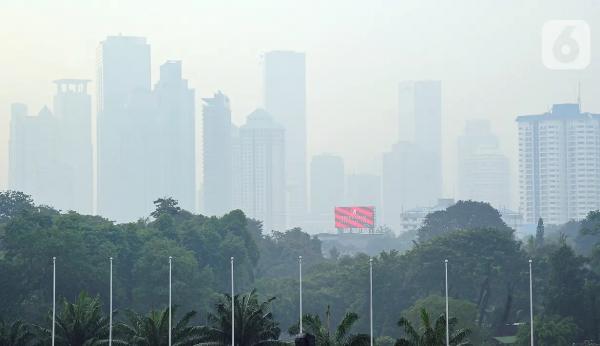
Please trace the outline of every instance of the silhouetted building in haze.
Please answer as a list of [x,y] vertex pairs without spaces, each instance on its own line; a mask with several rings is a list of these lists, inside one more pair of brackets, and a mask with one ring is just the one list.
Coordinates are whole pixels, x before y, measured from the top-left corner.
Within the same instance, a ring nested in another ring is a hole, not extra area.
[[273,51],[264,54],[264,108],[272,115],[274,119],[286,129],[286,154],[287,225],[294,227],[301,225],[307,211],[307,188],[306,177],[307,173],[306,154],[306,88],[305,53],[286,51]]
[[9,157],[9,188],[31,194],[36,203],[49,205],[64,211],[72,210],[85,214],[91,214],[93,207],[93,153],[91,135],[91,98],[87,91],[88,80],[70,79],[55,80],[57,91],[54,97],[54,114],[45,106],[36,117],[28,116],[26,105],[14,104],[12,108]]
[[172,197],[177,200],[182,208],[191,211],[195,211],[196,171],[195,142],[195,95],[194,90],[189,88],[188,81],[182,78],[182,61],[168,61],[160,66],[160,78],[153,91],[153,103],[156,107],[154,126],[154,133],[151,137],[150,144],[154,146],[154,167],[151,172],[155,177],[149,181],[149,188],[152,192],[152,198],[167,196]]
[[110,36],[99,45],[98,60],[97,145],[97,193],[98,213],[105,217],[119,221],[131,221],[146,215],[152,206],[152,198],[160,197],[147,195],[146,187],[148,183],[146,174],[150,148],[148,144],[153,114],[149,114],[155,109],[151,103],[151,82],[150,47],[144,37]]
[[507,208],[510,200],[510,171],[508,158],[500,152],[498,137],[492,134],[489,121],[485,120],[472,120],[467,122],[464,133],[458,139],[458,176],[459,198],[463,200],[485,201],[489,203],[496,208]]
[[310,185],[310,231],[324,232],[334,228],[333,222],[334,208],[343,205],[345,192],[344,173],[344,162],[342,158],[338,156],[326,154],[312,156],[311,164]]
[[391,150],[383,155],[382,180],[382,192],[383,214],[383,223],[397,231],[400,226],[400,215],[403,210],[423,206],[432,205],[442,194],[441,120],[441,81],[410,81],[400,83],[398,96],[399,134],[399,142],[393,146]]
[[221,92],[217,92],[212,98],[203,98],[203,175],[204,179],[203,200],[203,212],[207,215],[222,215],[228,212],[232,209],[233,202],[232,149],[233,151],[231,114],[229,98]]
[[285,131],[283,127],[275,122],[268,112],[262,109],[257,109],[248,116],[245,124],[240,129],[241,185],[241,208],[249,217],[257,219],[263,222],[263,231],[268,232],[274,230],[281,231],[285,230]]

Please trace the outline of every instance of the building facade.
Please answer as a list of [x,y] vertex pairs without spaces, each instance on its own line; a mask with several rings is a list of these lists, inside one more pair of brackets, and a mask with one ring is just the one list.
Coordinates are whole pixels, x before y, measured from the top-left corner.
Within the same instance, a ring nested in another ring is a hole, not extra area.
[[189,211],[195,211],[196,172],[195,133],[195,91],[188,86],[188,81],[182,78],[182,61],[166,61],[160,68],[160,78],[153,90],[153,103],[156,107],[155,116],[151,138],[149,145],[154,146],[154,166],[150,173],[154,175],[147,187],[152,191],[152,198],[165,197],[171,197],[177,200],[182,208]]
[[399,141],[387,152],[383,154],[382,181],[382,222],[396,231],[400,228],[400,215],[403,210],[426,205],[432,205],[442,194],[441,120],[441,81],[408,81],[400,83],[398,97]]
[[342,157],[329,154],[321,154],[312,156],[310,174],[310,228],[316,232],[322,232],[327,231],[333,228],[333,219],[334,207],[343,205],[345,192],[344,179],[344,162]]
[[[204,183],[203,196],[203,212],[207,215],[223,215],[232,209],[233,190],[232,186],[233,182],[232,169],[233,159],[232,155],[233,147],[232,135],[235,135],[235,131],[232,127],[229,97],[218,91],[212,98],[203,98],[203,179]],[[236,152],[239,161],[238,146]],[[236,190],[239,191],[239,185]]]
[[106,40],[102,41],[98,49],[97,108],[97,210],[100,215],[119,222],[130,221],[146,216],[152,208],[152,199],[160,196],[152,196],[146,188],[149,182],[145,175],[148,170],[148,146],[150,130],[153,122],[155,108],[152,104],[151,83],[150,46],[143,37],[118,36],[109,36]]
[[273,230],[282,231],[286,229],[285,176],[285,131],[283,127],[274,121],[270,114],[262,109],[257,109],[247,117],[247,122],[239,129],[241,178],[241,207],[247,216],[262,221],[264,231],[269,232]]
[[286,51],[272,51],[264,54],[264,108],[272,115],[274,119],[285,128],[286,133],[285,137],[286,157],[287,224],[292,227],[300,226],[305,217],[307,210],[307,191],[306,110],[306,78],[305,53]]
[[70,79],[61,79],[54,82],[57,88],[53,104],[54,112],[45,107],[35,116],[29,116],[25,104],[13,104],[12,109],[9,148],[9,188],[30,194],[37,204],[45,204],[63,211],[73,210],[83,214],[91,214],[93,210],[93,160],[91,114],[91,98],[87,91],[88,80]]
[[508,158],[501,153],[498,138],[492,133],[489,121],[485,120],[469,120],[466,125],[464,133],[458,138],[458,178],[459,198],[463,200],[470,200],[487,202],[496,208],[508,208],[510,200],[510,170]]
[[541,216],[546,224],[560,224],[572,220],[582,220],[589,211],[600,209],[600,115],[582,112],[579,104],[557,104],[547,113],[535,115],[525,115],[517,117],[519,140],[519,162],[520,210],[524,217],[524,222],[534,224]]

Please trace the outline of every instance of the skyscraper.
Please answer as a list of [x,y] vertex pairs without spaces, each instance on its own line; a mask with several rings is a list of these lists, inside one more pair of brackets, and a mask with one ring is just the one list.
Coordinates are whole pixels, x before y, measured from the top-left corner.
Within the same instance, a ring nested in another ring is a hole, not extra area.
[[393,146],[391,150],[383,154],[382,167],[382,180],[381,184],[382,198],[382,211],[380,214],[382,223],[390,227],[395,231],[398,232],[400,228],[400,215],[404,210],[413,208],[419,206],[428,206],[432,204],[431,197],[428,191],[426,176],[427,162],[421,160],[420,153],[415,144],[408,142],[399,142]]
[[152,199],[160,196],[148,196],[146,188],[148,183],[146,175],[149,154],[148,141],[149,129],[152,125],[153,114],[149,114],[154,110],[150,88],[151,75],[150,70],[150,48],[144,37],[110,36],[100,44],[98,53],[97,152],[97,192],[98,214],[119,221],[130,221],[146,215],[152,206]]
[[149,172],[155,175],[151,181],[148,188],[155,191],[152,198],[165,196],[174,197],[182,208],[193,211],[195,207],[196,175],[195,146],[195,97],[194,90],[188,87],[188,81],[182,78],[182,61],[166,61],[160,68],[160,79],[153,90],[154,102],[157,108],[152,139],[149,144],[154,146],[155,167]]
[[9,145],[9,186],[11,190],[21,191],[32,196],[36,203],[59,207],[55,205],[56,195],[60,193],[61,182],[58,173],[58,143],[55,139],[58,132],[58,124],[55,117],[46,106],[35,116],[28,116],[26,105],[17,103],[11,106],[11,125]]
[[232,162],[232,131],[231,114],[229,98],[219,91],[211,98],[204,98],[203,113],[203,175],[204,179],[203,200],[204,213],[208,215],[222,215],[230,211],[232,207],[233,189]]
[[54,115],[57,119],[58,132],[53,140],[58,142],[57,153],[57,162],[60,163],[56,173],[60,176],[60,186],[61,192],[53,197],[56,206],[64,210],[73,210],[90,215],[93,211],[93,159],[92,136],[91,97],[87,92],[87,84],[90,80],[68,79],[55,80],[57,92],[54,98]]
[[400,83],[399,90],[399,116],[400,136],[407,136],[404,138],[400,137],[399,140],[412,141],[415,145],[415,150],[419,150],[419,156],[428,169],[422,173],[428,181],[427,188],[423,193],[429,197],[431,203],[435,202],[440,196],[442,191],[441,120],[441,81],[408,81]]
[[93,165],[91,131],[91,99],[87,91],[87,80],[69,79],[56,80],[57,92],[54,98],[54,114],[46,106],[35,116],[28,116],[26,106],[22,104],[13,104],[12,108],[9,159],[9,188],[30,194],[38,204],[46,204],[64,211],[71,210],[86,214],[91,214],[93,203]]
[[500,152],[498,138],[491,132],[489,120],[472,120],[467,122],[464,133],[458,139],[458,176],[459,198],[465,200],[471,200],[488,202],[496,208],[507,208],[510,200],[510,172],[508,158]]
[[399,142],[394,145],[391,150],[383,155],[382,180],[382,219],[385,224],[396,230],[400,227],[400,214],[404,210],[420,206],[428,206],[435,203],[442,193],[441,118],[441,81],[411,81],[400,83],[398,96],[399,136]]
[[242,209],[249,217],[257,219],[263,222],[263,230],[267,231],[276,230],[280,231],[285,229],[285,131],[283,127],[275,122],[271,116],[264,109],[257,109],[248,116],[246,123],[240,129],[241,173],[241,199]]
[[307,172],[306,155],[306,88],[305,53],[286,51],[273,51],[265,54],[264,59],[264,104],[266,111],[270,113],[277,122],[284,126],[286,133],[285,137],[286,143],[286,179],[288,226],[300,226],[307,210],[307,191],[306,176]]
[[519,167],[520,207],[525,223],[534,224],[541,216],[546,224],[558,224],[573,220],[582,220],[589,211],[600,209],[600,114],[583,113],[578,104],[558,104],[553,106],[550,112],[537,115],[525,115],[517,117],[519,133]]
[[322,232],[333,228],[333,212],[335,207],[343,205],[345,188],[344,183],[344,163],[342,158],[338,156],[328,154],[314,155],[311,162],[310,187],[310,211],[311,227],[317,231]]

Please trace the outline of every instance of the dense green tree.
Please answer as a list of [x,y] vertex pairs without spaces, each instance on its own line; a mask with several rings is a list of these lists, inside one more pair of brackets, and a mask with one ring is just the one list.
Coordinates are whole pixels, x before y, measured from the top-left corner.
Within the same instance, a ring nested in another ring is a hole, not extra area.
[[[398,321],[398,326],[403,329],[404,335],[396,341],[396,346],[442,346],[446,345],[446,318],[444,314],[440,315],[435,321],[431,321],[429,313],[423,308],[420,313],[420,328],[415,328],[411,322],[407,318],[403,317]],[[468,338],[471,333],[470,329],[456,329],[457,319],[451,317],[448,321],[449,329],[449,341],[451,346],[472,345]]]
[[0,191],[0,223],[3,223],[7,221],[11,218],[16,216],[23,211],[30,210],[34,208],[34,204],[32,199],[30,196],[18,191],[7,190],[9,191]]
[[549,260],[550,270],[549,275],[546,279],[546,283],[547,287],[544,299],[547,313],[567,317],[571,317],[576,318],[585,309],[583,288],[585,283],[584,260],[576,255],[571,247],[564,243],[563,245],[551,254]]
[[154,201],[155,209],[150,215],[156,219],[158,219],[163,215],[167,215],[174,216],[181,212],[181,208],[178,205],[178,201],[170,197],[166,197],[164,198],[160,198]]
[[419,241],[425,241],[442,234],[457,230],[462,230],[488,228],[509,232],[510,228],[505,224],[501,217],[500,213],[489,204],[484,202],[464,201],[460,201],[444,210],[434,212],[427,215],[422,226],[418,229],[418,237]]
[[31,327],[25,322],[21,320],[18,320],[12,323],[8,323],[0,318],[0,345],[7,346],[31,346],[36,336]]
[[[154,310],[145,315],[136,313],[131,311],[127,312],[128,318],[128,322],[117,325],[116,330],[120,338],[124,340],[128,345],[135,346],[162,346],[168,344],[169,334],[169,308],[159,310]],[[190,325],[192,318],[196,315],[196,311],[191,311],[183,315],[179,321],[173,320],[171,331],[172,346],[191,346],[199,344],[205,340],[205,327]],[[171,312],[174,318],[177,308],[174,307]]]
[[[268,344],[276,344],[280,334],[280,329],[270,310],[270,304],[276,298],[271,298],[265,301],[260,302],[254,290],[246,294],[234,296],[235,336],[235,346],[250,346]],[[206,342],[218,345],[231,345],[231,296],[224,294],[214,308],[214,311],[208,314],[208,325],[205,334]]]
[[[351,312],[346,313],[338,325],[332,331],[330,326],[331,318],[331,313],[330,308],[328,305],[325,314],[325,321],[321,321],[319,315],[305,314],[302,319],[304,332],[314,335],[316,340],[316,344],[320,346],[365,346],[370,344],[370,336],[366,334],[354,334],[350,333],[353,326],[359,318],[358,314]],[[289,329],[289,334],[298,334],[299,330],[298,323]]]
[[535,244],[536,248],[538,249],[543,247],[544,245],[544,231],[545,233],[543,219],[539,218],[536,229]]
[[260,248],[260,259],[258,263],[257,274],[263,277],[280,277],[289,276],[296,277],[298,270],[298,257],[303,255],[303,264],[305,269],[316,263],[323,261],[321,243],[317,238],[313,237],[297,228],[283,232],[275,231],[270,235],[266,236],[262,236],[257,240]]
[[[536,317],[534,320],[534,340],[535,344],[540,345],[567,346],[573,345],[580,330],[571,317],[549,316],[551,317]],[[517,345],[524,346],[530,346],[530,324],[524,324],[519,327],[517,338]]]
[[[90,346],[99,345],[105,343],[108,336],[109,318],[103,314],[100,301],[97,297],[91,297],[82,291],[74,303],[64,300],[62,304],[62,308],[58,313],[56,317],[55,337],[57,345],[72,346]],[[48,319],[49,328],[40,327],[40,338],[46,342],[51,339],[51,315]]]
[[[476,322],[478,311],[477,304],[467,301],[449,298],[449,306],[450,316],[455,317],[457,321],[456,328],[461,329],[471,329],[470,340],[477,344],[481,344],[484,336],[480,335],[480,331]],[[423,327],[422,322],[422,310],[426,309],[429,315],[438,316],[445,314],[445,298],[438,295],[432,295],[425,298],[417,300],[409,309],[405,310],[402,314],[417,330]]]

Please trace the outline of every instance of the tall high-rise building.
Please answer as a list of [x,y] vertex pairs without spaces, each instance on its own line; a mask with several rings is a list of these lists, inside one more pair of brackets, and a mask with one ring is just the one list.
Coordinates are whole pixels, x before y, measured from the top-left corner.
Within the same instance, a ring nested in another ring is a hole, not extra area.
[[382,212],[379,213],[382,223],[392,228],[394,231],[399,232],[400,226],[400,216],[404,210],[410,209],[419,206],[425,206],[430,205],[432,196],[428,193],[427,180],[427,163],[421,159],[420,152],[414,143],[407,142],[399,142],[394,145],[390,151],[383,154],[382,167],[382,180],[381,184],[382,198]]
[[500,152],[498,138],[492,133],[489,121],[485,120],[472,120],[467,122],[464,133],[458,139],[458,176],[459,198],[463,200],[471,200],[488,202],[496,208],[507,208],[510,200],[510,171],[508,158]]
[[149,183],[146,174],[150,156],[148,143],[154,118],[151,92],[150,47],[144,37],[110,36],[100,44],[98,52],[97,153],[97,198],[98,214],[117,221],[131,221],[137,218],[146,216],[152,207],[152,199],[161,196],[149,196],[146,188]]
[[36,203],[62,208],[55,203],[56,195],[60,193],[59,189],[61,182],[58,173],[58,143],[55,139],[58,133],[58,123],[50,110],[46,106],[35,116],[28,116],[26,105],[17,103],[11,106],[11,124],[9,146],[9,186],[11,190],[21,191],[32,196]]
[[22,191],[32,196],[37,203],[46,204],[64,211],[71,210],[86,214],[92,213],[93,201],[93,157],[91,135],[91,99],[87,91],[87,80],[69,79],[56,80],[57,92],[54,98],[54,114],[45,106],[37,116],[28,116],[26,105],[14,104],[12,108],[10,141],[9,184],[11,189]]
[[382,186],[382,219],[385,224],[396,230],[400,225],[400,214],[404,210],[420,206],[433,205],[442,194],[441,120],[441,81],[410,81],[400,83],[398,96],[399,142],[394,145],[391,150],[383,155]]
[[333,217],[334,207],[343,205],[345,188],[344,183],[344,163],[342,158],[338,156],[326,154],[312,156],[310,175],[310,213],[311,227],[320,232],[333,228]]
[[204,179],[203,200],[203,212],[209,215],[222,215],[228,212],[232,209],[233,202],[232,149],[233,151],[231,114],[229,98],[221,92],[217,92],[212,98],[204,98],[203,113],[203,175]]
[[306,155],[306,86],[305,53],[286,51],[273,51],[264,54],[264,106],[277,122],[284,126],[286,133],[285,137],[286,143],[286,179],[288,226],[300,226],[307,210],[307,187],[306,178],[307,172]]
[[263,228],[266,232],[273,230],[283,231],[286,227],[285,220],[285,131],[283,127],[274,121],[272,117],[263,109],[257,109],[248,116],[246,122],[240,129],[241,173],[241,199],[242,209],[249,217],[257,219],[263,222]]
[[90,215],[93,211],[93,158],[92,133],[91,97],[87,92],[87,84],[90,80],[68,79],[56,80],[57,92],[54,98],[54,115],[57,119],[59,132],[54,140],[58,142],[57,154],[59,165],[57,173],[61,178],[61,192],[52,198],[56,201],[56,206],[65,210],[73,210]]
[[550,112],[537,115],[525,115],[517,117],[519,136],[519,167],[520,207],[525,223],[535,223],[540,216],[548,224],[558,224],[573,220],[582,220],[589,211],[600,209],[600,114],[582,113],[579,104],[558,104],[553,106]]
[[195,94],[193,89],[189,88],[188,81],[182,78],[182,66],[181,61],[168,61],[160,66],[160,79],[153,90],[154,102],[157,108],[152,139],[149,144],[154,146],[154,168],[149,172],[155,176],[150,182],[148,188],[154,191],[153,198],[164,196],[168,196],[177,200],[182,208],[193,211],[195,207],[196,175],[195,144]]
[[399,137],[399,140],[412,141],[420,154],[421,158],[429,169],[422,173],[427,175],[429,189],[422,192],[430,195],[430,203],[436,202],[442,191],[442,171],[441,140],[442,94],[440,81],[407,81],[399,84],[399,116],[400,136],[404,134],[405,138]]

